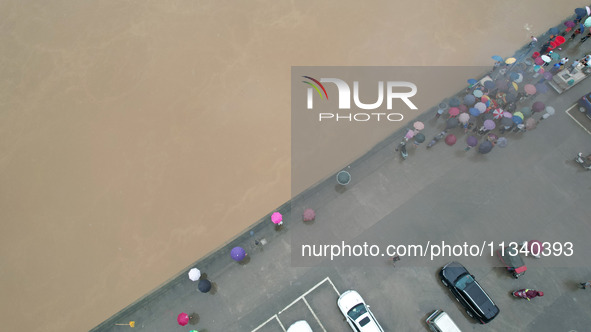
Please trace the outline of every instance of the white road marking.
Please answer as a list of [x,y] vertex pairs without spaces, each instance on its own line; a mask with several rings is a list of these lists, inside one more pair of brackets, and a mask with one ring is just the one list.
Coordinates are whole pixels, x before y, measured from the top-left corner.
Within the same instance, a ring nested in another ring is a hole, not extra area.
[[590,133],[589,130],[587,130],[585,126],[584,126],[569,113],[570,110],[578,106],[578,102],[577,104],[575,104],[565,111],[566,114],[580,126],[589,134],[591,135],[591,131]]
[[321,281],[311,288],[288,305],[276,314],[271,317],[264,322],[253,330],[250,332],[254,332],[260,329],[268,323],[274,319],[276,319],[280,325],[284,332],[286,332],[285,328],[281,322],[278,316],[299,301],[303,300],[306,305],[322,329],[322,331],[326,332],[326,329],[325,329],[315,313],[312,309],[309,304],[305,298],[305,296],[309,294],[317,288],[324,283],[328,281],[331,285],[335,292],[339,295],[341,294],[339,292],[332,281],[329,277],[327,277]]

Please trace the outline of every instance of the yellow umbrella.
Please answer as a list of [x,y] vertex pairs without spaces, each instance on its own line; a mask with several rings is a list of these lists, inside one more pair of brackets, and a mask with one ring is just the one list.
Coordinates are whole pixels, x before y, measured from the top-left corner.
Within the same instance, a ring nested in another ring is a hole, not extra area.
[[518,91],[518,87],[517,83],[513,82],[512,83],[512,84],[515,90]]
[[117,326],[129,326],[133,328],[135,327],[135,321],[130,321],[129,323],[125,324],[114,324]]
[[509,59],[508,57],[505,61],[506,64],[513,64],[516,60],[515,58],[511,57]]

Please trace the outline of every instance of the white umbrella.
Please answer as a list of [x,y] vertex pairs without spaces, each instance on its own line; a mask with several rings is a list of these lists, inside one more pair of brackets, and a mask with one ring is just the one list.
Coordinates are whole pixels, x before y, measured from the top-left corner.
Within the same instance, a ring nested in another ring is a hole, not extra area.
[[546,112],[550,115],[554,115],[555,113],[555,109],[551,106],[547,106],[545,110],[546,110]]
[[193,281],[196,281],[200,279],[201,274],[200,270],[196,268],[193,268],[189,271],[188,276],[189,274],[189,279]]

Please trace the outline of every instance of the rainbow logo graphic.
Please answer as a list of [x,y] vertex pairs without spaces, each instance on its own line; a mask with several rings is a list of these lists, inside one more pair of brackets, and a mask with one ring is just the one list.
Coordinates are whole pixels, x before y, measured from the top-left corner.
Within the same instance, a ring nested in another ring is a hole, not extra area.
[[[304,83],[309,85],[315,89],[317,91],[321,98],[326,98],[327,101],[328,99],[327,93],[323,85],[317,80],[311,77],[307,76],[301,76],[303,77],[310,80],[314,82],[315,84],[312,83],[307,81],[301,81]],[[319,88],[320,87],[324,93],[324,97],[323,95]]]

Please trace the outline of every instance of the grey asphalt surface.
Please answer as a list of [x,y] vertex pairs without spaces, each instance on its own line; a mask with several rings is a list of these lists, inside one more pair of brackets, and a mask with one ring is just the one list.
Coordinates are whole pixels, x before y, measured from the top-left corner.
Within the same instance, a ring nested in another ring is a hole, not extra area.
[[[434,309],[445,309],[463,331],[591,331],[591,290],[577,289],[579,282],[591,279],[591,265],[588,259],[591,249],[588,238],[591,233],[591,174],[572,160],[578,152],[591,153],[591,136],[565,113],[581,96],[591,90],[591,80],[586,80],[559,96],[552,90],[536,99],[556,108],[556,114],[541,122],[536,129],[523,133],[505,133],[510,143],[506,148],[495,147],[488,155],[477,154],[476,149],[464,152],[466,134],[459,127],[450,131],[458,136],[458,143],[451,147],[442,142],[427,150],[424,145],[444,127],[444,119],[435,120],[433,110],[418,118],[427,125],[423,132],[428,140],[415,150],[409,147],[409,159],[403,162],[394,149],[403,134],[396,133],[351,165],[352,182],[343,190],[334,184],[334,176],[303,194],[292,209],[290,202],[279,208],[284,215],[285,225],[278,231],[270,224],[268,215],[252,228],[253,236],[247,231],[220,249],[181,272],[152,293],[114,315],[91,331],[123,331],[131,328],[114,324],[135,321],[135,331],[253,331],[282,331],[297,320],[306,319],[316,331],[350,331],[336,305],[338,294],[353,288],[362,295],[386,331],[428,331],[424,321]],[[354,260],[340,259],[330,265],[325,261],[314,267],[292,267],[292,236],[325,230],[354,243],[366,242],[381,245],[396,243],[420,244],[430,240],[453,244],[532,240],[574,243],[574,256],[523,258],[529,270],[521,279],[513,279],[496,257],[445,257],[430,261],[425,258],[403,257],[394,267],[387,256]],[[466,266],[501,309],[500,316],[483,327],[470,319],[437,277],[440,267],[451,260],[457,260]],[[195,282],[188,280],[187,273],[192,266],[198,267],[215,285],[210,293],[200,293]],[[544,291],[546,295],[529,302],[511,297],[509,292],[522,288],[532,288]],[[229,254],[231,248],[240,245],[248,251],[248,262],[238,263],[231,260]],[[316,222],[308,224],[301,221],[300,206],[313,206],[317,214]],[[197,313],[192,323],[182,328],[175,321],[180,312]],[[590,51],[591,44],[562,51],[572,59]],[[255,240],[265,239],[266,245],[256,245]]]

